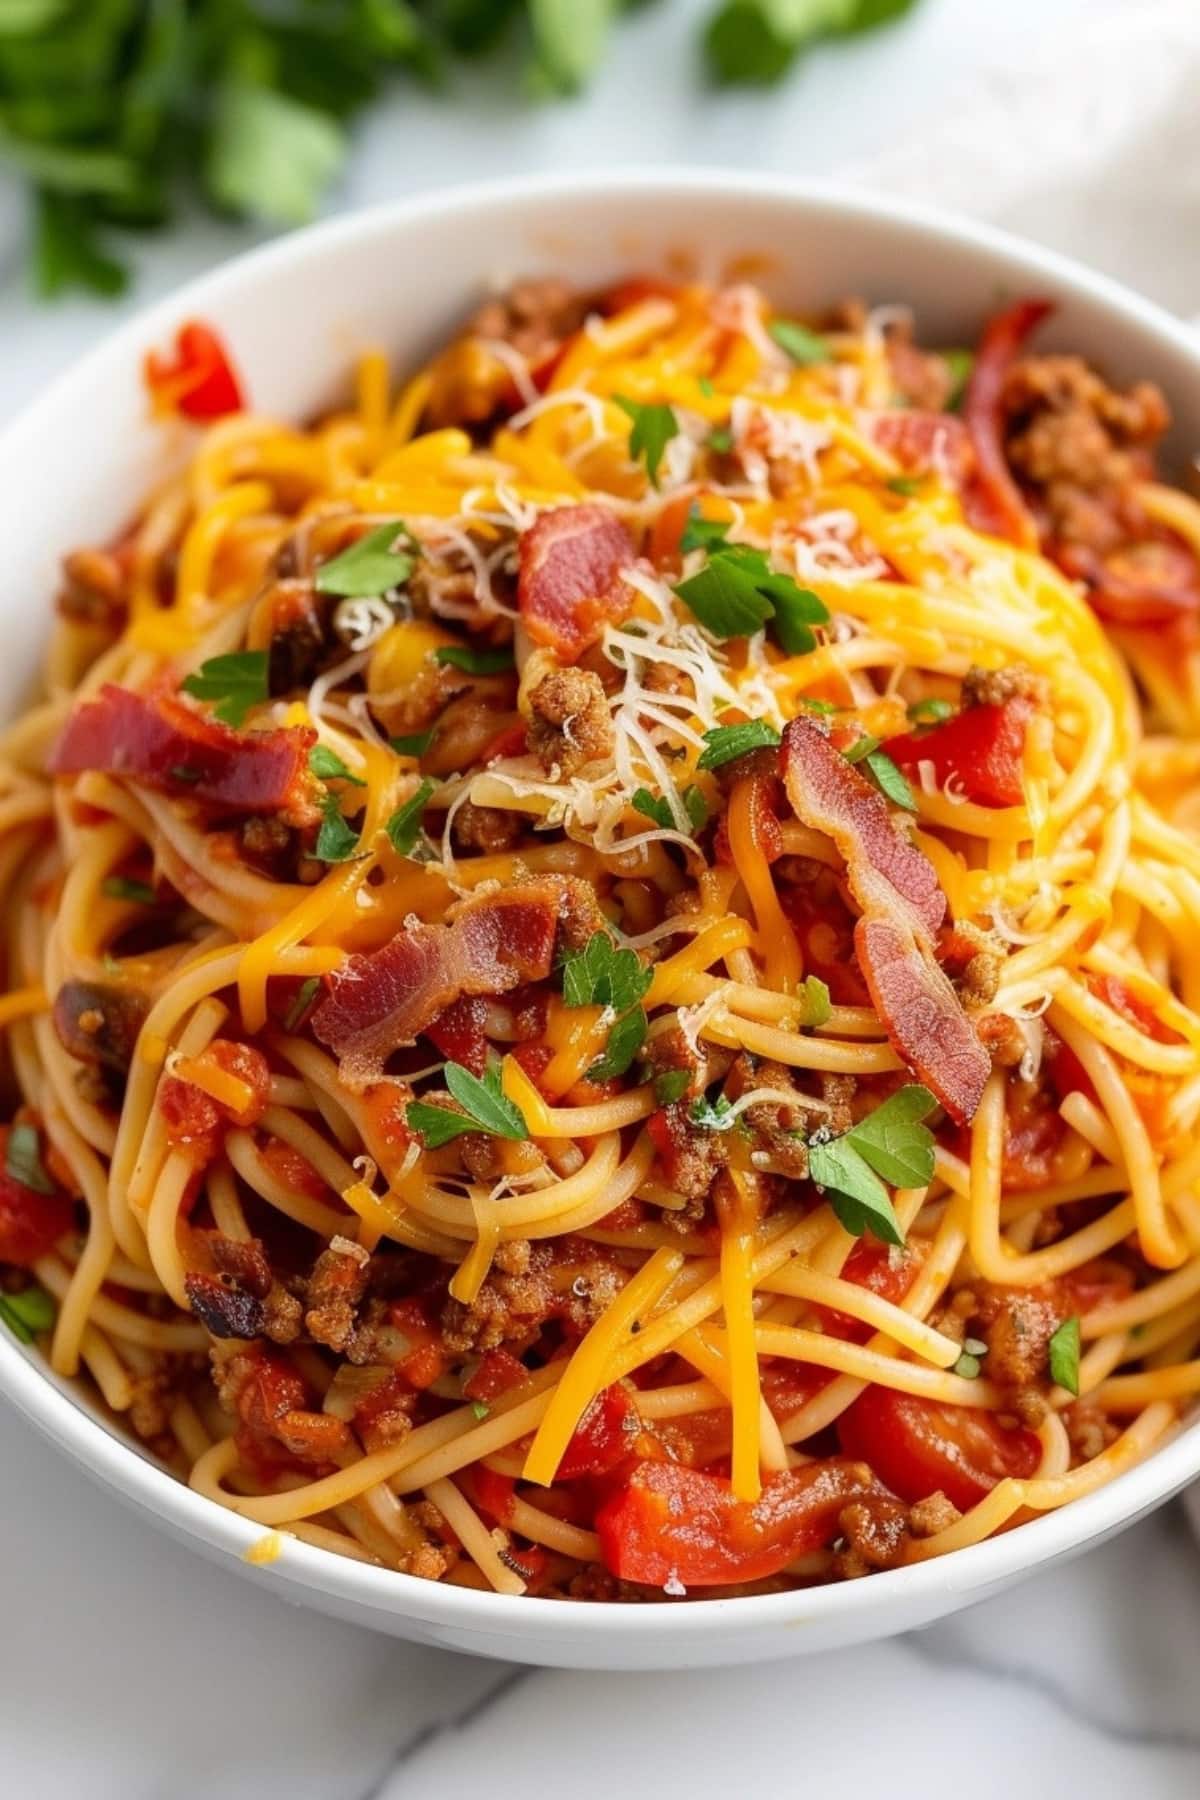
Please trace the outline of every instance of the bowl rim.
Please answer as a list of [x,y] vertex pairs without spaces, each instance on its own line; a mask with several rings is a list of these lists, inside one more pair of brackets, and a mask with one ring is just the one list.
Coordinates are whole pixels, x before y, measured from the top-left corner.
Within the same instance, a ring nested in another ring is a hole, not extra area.
[[[1083,1548],[1169,1498],[1200,1472],[1199,1423],[1178,1428],[1141,1462],[1093,1493],[978,1544],[866,1580],[755,1596],[705,1600],[700,1608],[652,1602],[648,1607],[504,1595],[432,1582],[335,1555],[284,1534],[278,1558],[256,1570],[279,1579],[292,1600],[318,1591],[353,1609],[493,1638],[531,1636],[550,1646],[596,1647],[634,1632],[673,1644],[694,1634],[738,1640],[758,1632],[841,1621],[851,1642],[856,1620],[870,1613],[921,1616],[911,1602],[940,1595],[954,1604]],[[705,196],[776,204],[817,219],[848,216],[870,226],[898,226],[929,242],[1008,262],[1073,299],[1097,303],[1200,371],[1200,340],[1183,322],[1111,277],[1018,235],[939,209],[826,181],[698,167],[667,166],[518,176],[450,186],[342,214],[233,257],[138,311],[57,376],[0,432],[0,457],[20,457],[22,443],[65,395],[249,279],[282,275],[351,243],[449,217],[570,197],[586,204],[626,196],[658,195],[664,206]],[[241,1561],[268,1529],[210,1500],[164,1469],[78,1404],[34,1356],[1,1334],[0,1390],[37,1428],[99,1481],[190,1540]]]

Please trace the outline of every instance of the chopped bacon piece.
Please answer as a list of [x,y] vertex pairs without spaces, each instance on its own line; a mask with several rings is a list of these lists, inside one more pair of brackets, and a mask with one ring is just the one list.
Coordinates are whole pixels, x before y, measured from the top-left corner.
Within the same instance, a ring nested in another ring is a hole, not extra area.
[[550,973],[558,913],[558,889],[548,880],[474,897],[466,901],[451,924],[415,924],[373,954],[351,956],[329,977],[329,993],[311,1017],[314,1034],[339,1056],[342,1078],[357,1089],[378,1078],[391,1051],[411,1042],[462,996],[506,994],[526,981],[542,980]]
[[519,539],[518,606],[523,623],[534,641],[553,649],[564,660],[575,660],[583,650],[600,638],[605,622],[625,616],[633,599],[631,592],[619,575],[635,559],[634,545],[625,527],[615,515],[597,503],[557,508],[543,513]]
[[630,1452],[633,1440],[640,1426],[640,1419],[628,1389],[617,1382],[602,1390],[587,1407],[560,1460],[556,1478],[561,1481],[606,1474],[618,1467]]
[[254,1339],[263,1329],[264,1311],[261,1299],[220,1276],[193,1272],[185,1275],[185,1290],[190,1308],[213,1336],[222,1339]]
[[1194,551],[1146,521],[1144,538],[1104,554],[1083,543],[1048,543],[1046,551],[1068,575],[1088,583],[1088,600],[1097,614],[1109,623],[1134,627],[1158,627],[1200,610],[1200,571]]
[[151,350],[144,359],[144,378],[159,411],[177,412],[194,421],[207,421],[244,409],[245,401],[236,372],[216,332],[200,321],[187,321],[176,333],[174,354],[170,356]]
[[1027,298],[992,318],[984,329],[964,402],[964,414],[975,452],[977,472],[969,509],[976,525],[1029,549],[1037,548],[1038,536],[1036,526],[1008,466],[1004,440],[1003,396],[1006,376],[1028,337],[1053,309],[1051,301]]
[[1035,707],[1027,696],[1018,695],[999,704],[986,703],[969,707],[926,732],[907,734],[887,740],[883,748],[897,765],[910,774],[923,762],[931,763],[937,784],[954,783],[955,791],[971,802],[986,806],[1020,805],[1025,797],[1021,780],[1026,731]]
[[893,1045],[958,1124],[974,1117],[990,1070],[990,1060],[947,978],[932,957],[923,952],[906,926],[886,920],[863,918],[855,929],[855,945],[874,1005]]
[[176,696],[162,693],[149,697],[107,683],[96,697],[76,708],[51,754],[48,765],[52,774],[71,775],[94,770],[130,780],[175,797],[185,797],[227,813],[281,812],[296,826],[318,821],[317,787],[308,771],[307,757],[317,735],[307,726],[258,732],[239,732],[197,710]]
[[831,838],[845,859],[848,883],[864,914],[854,930],[855,949],[869,992],[894,1047],[959,1124],[973,1117],[990,1069],[989,1059],[964,1012],[955,991],[932,957],[932,939],[945,917],[945,899],[928,858],[894,828],[886,802],[838,752],[815,724],[799,717],[788,725],[782,745],[782,764],[787,794],[800,820]]
[[523,1364],[506,1349],[499,1347],[487,1350],[474,1374],[462,1384],[464,1396],[471,1400],[488,1404],[513,1387],[527,1379],[527,1372]]
[[781,754],[785,786],[794,811],[805,824],[831,838],[846,861],[849,884],[863,912],[891,914],[899,904],[919,929],[932,938],[943,922],[946,903],[931,862],[895,828],[885,798],[835,749],[816,723],[800,716],[786,727]]

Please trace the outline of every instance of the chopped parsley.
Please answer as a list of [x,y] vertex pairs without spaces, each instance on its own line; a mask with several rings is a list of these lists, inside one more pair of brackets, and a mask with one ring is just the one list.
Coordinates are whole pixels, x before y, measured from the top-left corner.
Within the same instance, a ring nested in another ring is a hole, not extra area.
[[734,1114],[730,1101],[722,1094],[712,1103],[703,1094],[695,1100],[689,1110],[689,1120],[699,1128],[718,1133],[731,1130],[738,1121],[738,1115]]
[[765,720],[753,720],[740,724],[711,728],[704,733],[705,746],[696,766],[701,770],[715,770],[758,748],[778,748],[781,734]]
[[801,654],[813,650],[816,641],[810,626],[827,622],[829,612],[816,594],[799,586],[791,576],[772,572],[766,553],[745,544],[731,544],[724,538],[707,544],[710,557],[702,569],[676,585],[674,590],[704,626],[718,639],[750,636],[773,620],[779,641],[788,654]]
[[112,899],[150,906],[157,905],[157,894],[152,886],[142,881],[120,876],[110,876],[102,882],[102,893]]
[[827,340],[821,335],[795,321],[784,319],[774,319],[767,325],[768,333],[778,346],[799,366],[810,366],[831,361],[831,352]]
[[478,1131],[514,1141],[527,1140],[528,1132],[520,1109],[503,1093],[500,1063],[490,1061],[481,1079],[458,1063],[446,1062],[443,1075],[447,1089],[464,1110],[460,1113],[422,1101],[411,1102],[406,1109],[406,1119],[410,1128],[421,1136],[427,1148],[436,1149],[465,1133]]
[[666,446],[679,432],[678,418],[670,406],[657,403],[644,404],[620,395],[613,395],[614,402],[632,421],[629,442],[630,455],[635,460],[642,459],[651,483],[657,488],[660,465]]
[[680,540],[680,550],[685,553],[697,549],[712,551],[722,547],[731,528],[732,520],[709,520],[700,513],[698,505],[693,501]]
[[860,761],[879,748],[881,741],[878,737],[864,733],[842,752],[845,761],[854,764]]
[[914,723],[939,723],[953,715],[954,706],[944,698],[930,696],[911,703],[907,708],[907,717]]
[[824,1025],[831,1016],[831,1005],[829,989],[826,983],[816,976],[807,975],[798,994],[802,1009],[801,1025],[812,1028]]
[[319,860],[333,864],[349,861],[359,852],[359,834],[347,822],[342,813],[337,797],[328,790],[322,800],[323,819],[317,837],[314,853]]
[[562,987],[564,1003],[569,1007],[597,1005],[622,1012],[641,1001],[653,981],[653,970],[643,964],[636,951],[628,948],[618,948],[609,934],[597,929],[583,949],[567,958],[562,968]]
[[912,497],[920,493],[923,484],[921,476],[901,475],[888,480],[886,485],[891,492],[903,497]]
[[472,1413],[476,1420],[481,1421],[488,1417],[491,1409],[487,1403],[481,1400],[474,1400],[472,1403]]
[[320,991],[321,982],[319,977],[313,976],[305,979],[299,988],[284,1018],[284,1029],[289,1032],[295,1031],[305,1017]]
[[672,1069],[661,1072],[655,1076],[653,1084],[655,1097],[661,1106],[666,1106],[674,1103],[684,1097],[692,1085],[693,1075],[688,1069]]
[[393,737],[388,740],[390,748],[398,754],[420,759],[429,748],[434,735],[433,728],[421,733]]
[[975,360],[973,352],[964,348],[955,348],[941,353],[953,385],[945,409],[949,412],[960,412],[973,373]]
[[1062,1322],[1050,1339],[1048,1348],[1050,1373],[1053,1381],[1077,1398],[1080,1392],[1079,1373],[1081,1342],[1080,1318],[1073,1316]]
[[888,755],[880,749],[873,749],[863,758],[864,766],[883,795],[894,804],[910,812],[917,812],[917,803],[911,787],[906,778]]
[[[414,558],[411,552],[418,547],[401,520],[394,520],[367,533],[344,551],[319,567],[315,575],[315,586],[319,592],[346,598],[366,598],[378,596],[404,584],[412,574]],[[394,546],[401,537],[409,548],[402,551],[395,550]]]
[[463,645],[446,645],[435,649],[434,660],[440,664],[454,667],[474,676],[488,676],[505,672],[514,667],[514,654],[511,646],[484,650],[476,650]]
[[308,764],[311,773],[319,779],[324,780],[338,779],[363,788],[366,782],[354,774],[334,751],[322,744],[317,744],[309,751]]
[[586,1080],[595,1083],[604,1082],[626,1073],[642,1048],[648,1031],[648,1018],[642,1006],[636,1006],[617,1020],[612,1026],[604,1053],[586,1072]]
[[978,1354],[969,1350],[965,1346],[963,1351],[953,1366],[952,1373],[966,1379],[977,1379],[981,1372],[981,1360]]
[[707,447],[714,452],[720,454],[727,454],[733,449],[733,438],[731,430],[726,426],[718,426],[711,431],[707,440]]
[[[668,799],[664,796],[656,796],[643,786],[634,793],[631,802],[633,808],[665,830],[677,829],[675,817]],[[702,829],[707,820],[708,812],[707,804],[699,788],[690,784],[680,797],[686,815],[694,833]]]
[[923,1086],[912,1084],[901,1089],[842,1136],[808,1141],[809,1174],[812,1180],[827,1191],[833,1211],[845,1229],[856,1237],[869,1229],[884,1242],[900,1245],[904,1238],[884,1181],[895,1187],[925,1187],[934,1176],[934,1139],[922,1121],[937,1106],[933,1095]]
[[385,830],[391,844],[398,854],[404,856],[410,855],[422,830],[423,813],[434,792],[434,782],[426,777],[408,800],[395,810],[386,823]]
[[20,1342],[27,1344],[33,1342],[35,1335],[49,1331],[54,1325],[57,1310],[54,1300],[40,1287],[32,1285],[18,1293],[0,1295],[0,1319]]
[[249,709],[268,700],[268,652],[264,650],[229,653],[208,659],[181,683],[183,690],[194,698],[211,703],[216,717],[235,728],[240,728]]
[[35,1126],[25,1121],[19,1121],[10,1126],[5,1151],[5,1172],[9,1177],[35,1192],[45,1195],[55,1194],[57,1190],[42,1163],[40,1134]]

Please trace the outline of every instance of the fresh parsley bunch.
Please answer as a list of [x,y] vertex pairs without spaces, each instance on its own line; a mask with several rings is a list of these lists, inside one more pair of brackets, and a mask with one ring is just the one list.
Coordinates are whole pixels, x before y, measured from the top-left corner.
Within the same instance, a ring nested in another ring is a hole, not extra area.
[[[486,53],[506,39],[524,38],[527,91],[534,97],[570,94],[585,85],[602,61],[610,29],[633,0],[0,0],[0,155],[27,178],[34,203],[34,275],[43,296],[78,287],[108,297],[122,292],[129,278],[120,233],[166,225],[189,192],[215,212],[289,227],[311,218],[346,158],[348,123],[397,75],[440,84],[452,59]],[[717,6],[704,37],[709,69],[718,82],[775,81],[815,40],[870,28],[906,13],[916,0],[734,0]]]

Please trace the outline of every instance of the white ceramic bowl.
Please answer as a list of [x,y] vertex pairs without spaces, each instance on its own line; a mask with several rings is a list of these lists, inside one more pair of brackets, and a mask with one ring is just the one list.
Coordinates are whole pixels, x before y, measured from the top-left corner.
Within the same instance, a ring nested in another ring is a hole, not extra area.
[[[712,278],[741,264],[789,306],[814,309],[849,293],[912,304],[926,342],[971,341],[983,316],[1008,294],[1048,293],[1061,309],[1045,340],[1088,353],[1119,377],[1154,377],[1173,400],[1179,456],[1200,444],[1200,344],[1175,320],[1110,281],[1045,251],[971,224],[814,186],[720,173],[623,173],[474,187],[351,216],[283,240],[197,281],[125,326],[59,380],[0,439],[0,491],[19,497],[6,518],[0,709],[19,705],[43,643],[60,554],[119,529],[151,482],[163,453],[161,435],[149,424],[138,369],[145,348],[168,343],[181,320],[198,315],[216,325],[235,353],[257,407],[299,421],[340,396],[356,349],[380,341],[403,369],[430,351],[488,286],[525,274],[555,273],[588,285],[631,272],[694,270]],[[1105,1537],[1159,1505],[1200,1473],[1200,1424],[1183,1430],[1144,1463],[1092,1496],[975,1548],[863,1581],[765,1597],[626,1607],[503,1597],[397,1576],[287,1539],[279,1560],[260,1568],[241,1560],[262,1529],[188,1490],[114,1432],[71,1386],[0,1332],[0,1389],[86,1471],[181,1539],[288,1597],[391,1634],[479,1654],[560,1666],[633,1669],[719,1665],[855,1644],[925,1624]]]

